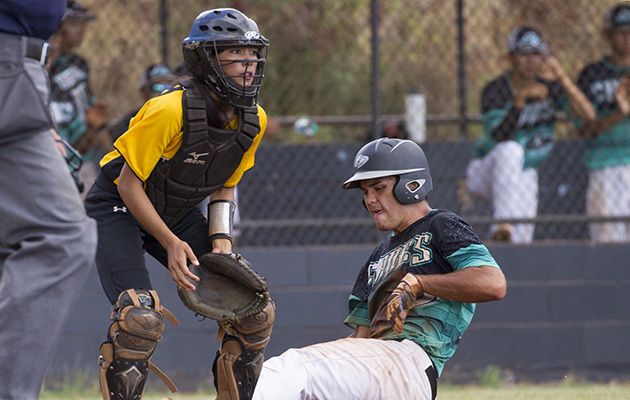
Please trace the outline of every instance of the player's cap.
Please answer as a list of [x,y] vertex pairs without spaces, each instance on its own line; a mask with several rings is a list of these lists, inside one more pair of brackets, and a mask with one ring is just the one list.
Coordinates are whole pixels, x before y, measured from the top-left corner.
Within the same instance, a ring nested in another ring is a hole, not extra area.
[[[148,91],[160,92],[165,89],[167,84],[176,79],[176,77],[166,65],[162,64],[152,64],[146,68],[145,72],[142,77],[140,84],[141,90]],[[164,86],[162,88],[156,87],[152,87],[160,85]]]
[[96,18],[96,14],[89,12],[89,10],[78,2],[74,0],[68,0],[66,10],[63,19],[71,18],[78,19],[84,19],[91,20]]
[[539,33],[533,28],[529,26],[520,26],[512,30],[508,37],[507,45],[509,53],[545,53],[549,52],[548,46],[542,39]]
[[610,8],[606,13],[604,17],[604,29],[613,32],[619,31],[626,30],[630,29],[630,2],[624,2]]

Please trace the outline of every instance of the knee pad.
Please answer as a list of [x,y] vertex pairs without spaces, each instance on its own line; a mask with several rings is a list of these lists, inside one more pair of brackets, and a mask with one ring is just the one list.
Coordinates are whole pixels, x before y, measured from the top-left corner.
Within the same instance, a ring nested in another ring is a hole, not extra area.
[[264,358],[264,350],[270,339],[272,329],[275,318],[275,304],[270,300],[265,308],[258,314],[232,324],[222,324],[216,338],[222,342],[213,367],[215,378],[214,382],[217,389],[217,400],[243,400],[252,398],[255,386],[262,369]]
[[171,380],[149,361],[157,344],[161,340],[164,327],[163,319],[165,315],[174,326],[178,325],[176,318],[167,310],[161,306],[157,292],[153,291],[130,289],[120,294],[117,303],[112,307],[111,324],[108,331],[108,340],[101,345],[100,363],[101,367],[101,389],[104,400],[131,400],[141,399],[144,389],[149,369],[153,370],[167,385],[173,392],[177,389]]

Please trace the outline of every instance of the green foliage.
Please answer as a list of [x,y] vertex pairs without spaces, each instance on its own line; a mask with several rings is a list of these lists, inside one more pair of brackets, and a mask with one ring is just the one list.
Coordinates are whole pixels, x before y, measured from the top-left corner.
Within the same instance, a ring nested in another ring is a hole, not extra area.
[[500,368],[493,365],[490,365],[485,368],[476,372],[477,382],[483,387],[498,388],[502,383],[502,373]]

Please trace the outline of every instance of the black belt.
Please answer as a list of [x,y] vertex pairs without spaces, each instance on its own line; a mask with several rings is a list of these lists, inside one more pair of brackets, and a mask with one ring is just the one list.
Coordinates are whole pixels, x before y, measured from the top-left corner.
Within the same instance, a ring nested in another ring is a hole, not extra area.
[[43,65],[46,63],[48,57],[49,43],[42,39],[30,37],[8,34],[0,32],[0,38],[8,38],[16,40],[21,40],[24,45],[25,51],[25,57],[37,60]]
[[438,376],[436,368],[432,365],[425,370],[425,371],[430,383],[432,395],[431,399],[435,400],[437,395],[437,384]]
[[42,65],[46,64],[48,56],[49,44],[48,42],[41,39],[29,37],[23,37],[26,41],[26,51],[25,56],[39,61]]

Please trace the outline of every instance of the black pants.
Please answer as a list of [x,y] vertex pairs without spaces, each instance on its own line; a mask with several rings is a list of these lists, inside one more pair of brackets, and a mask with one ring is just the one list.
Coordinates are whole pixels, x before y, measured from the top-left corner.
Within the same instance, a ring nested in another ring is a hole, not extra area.
[[[85,205],[88,215],[96,220],[98,225],[98,246],[96,260],[99,275],[102,286],[110,302],[114,305],[119,294],[127,289],[153,289],[144,258],[146,252],[167,268],[168,264],[167,252],[155,238],[146,232],[125,206],[118,193],[105,190],[95,183],[89,191],[86,198]],[[171,230],[176,235],[190,246],[197,257],[213,250],[208,242],[208,223],[200,210],[195,207],[184,216]],[[99,179],[103,178],[102,174]]]

